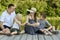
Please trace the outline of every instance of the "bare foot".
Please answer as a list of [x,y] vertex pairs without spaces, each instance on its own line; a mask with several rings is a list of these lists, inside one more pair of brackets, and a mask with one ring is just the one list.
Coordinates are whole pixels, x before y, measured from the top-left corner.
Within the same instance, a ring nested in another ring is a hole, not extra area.
[[12,32],[11,35],[16,35],[18,33],[16,32]]
[[5,32],[1,31],[0,30],[0,34],[3,34]]
[[26,32],[24,30],[20,32],[20,34],[24,34]]
[[45,31],[49,34],[47,35],[52,35],[52,33],[48,31]]

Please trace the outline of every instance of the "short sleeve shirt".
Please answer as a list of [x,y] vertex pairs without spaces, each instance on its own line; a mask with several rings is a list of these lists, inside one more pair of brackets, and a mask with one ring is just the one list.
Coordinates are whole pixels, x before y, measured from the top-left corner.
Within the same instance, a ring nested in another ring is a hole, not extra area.
[[16,15],[15,12],[15,11],[10,14],[9,15],[6,9],[2,14],[0,18],[0,21],[4,23],[2,24],[5,25],[9,27],[11,27],[14,19]]
[[39,24],[40,24],[38,28],[43,29],[46,27],[52,26],[51,25],[47,20],[40,20],[42,19],[38,20]]

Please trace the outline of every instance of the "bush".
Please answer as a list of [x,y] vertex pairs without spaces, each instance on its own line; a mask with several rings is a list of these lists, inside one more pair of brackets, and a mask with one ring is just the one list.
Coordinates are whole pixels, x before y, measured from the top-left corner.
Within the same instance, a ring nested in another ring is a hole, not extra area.
[[54,17],[57,18],[55,17],[60,17],[60,0],[56,1],[58,0],[9,0],[11,1],[7,0],[0,0],[0,15],[1,15],[3,11],[7,9],[7,6],[11,3],[15,4],[17,6],[16,11],[16,13],[20,13],[24,15],[22,23],[23,22],[25,21],[26,10],[32,8],[30,7],[35,7],[37,9],[37,13],[39,17],[39,13],[42,12],[46,12],[47,17],[53,18],[49,20],[49,21],[51,24],[56,26],[56,29],[60,29],[60,24],[59,26],[60,23],[59,18],[56,19],[58,20],[54,19]]
[[26,10],[32,8],[30,7],[35,7],[37,10],[38,15],[40,11],[41,12],[44,12],[42,11],[46,12],[46,15],[52,17],[50,16],[55,17],[60,16],[60,0],[56,1],[58,0],[9,0],[11,1],[7,0],[1,0],[0,3],[0,7],[1,5],[0,10],[1,11],[0,14],[6,9],[7,9],[7,5],[11,3],[15,4],[16,6],[17,4],[16,13],[23,13],[21,14],[26,15]]

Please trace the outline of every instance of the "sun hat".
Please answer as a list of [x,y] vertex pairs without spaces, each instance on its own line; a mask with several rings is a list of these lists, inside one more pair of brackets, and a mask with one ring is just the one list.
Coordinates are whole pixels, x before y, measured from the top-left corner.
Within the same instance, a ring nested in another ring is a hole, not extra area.
[[31,10],[35,12],[37,11],[36,8],[32,7]]
[[36,8],[32,7],[31,10],[27,9],[27,11],[32,12],[36,12],[37,11]]

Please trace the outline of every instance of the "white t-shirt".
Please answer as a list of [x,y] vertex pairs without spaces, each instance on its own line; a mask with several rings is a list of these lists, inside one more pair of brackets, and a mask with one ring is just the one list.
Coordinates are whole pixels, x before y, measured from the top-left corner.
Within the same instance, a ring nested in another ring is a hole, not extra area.
[[20,29],[18,28],[20,28],[18,24],[15,22],[14,23],[12,28]]
[[15,17],[16,16],[15,11],[10,14],[9,15],[6,9],[2,14],[0,18],[0,21],[4,23],[2,24],[5,25],[9,27],[11,27],[13,22],[13,20]]

